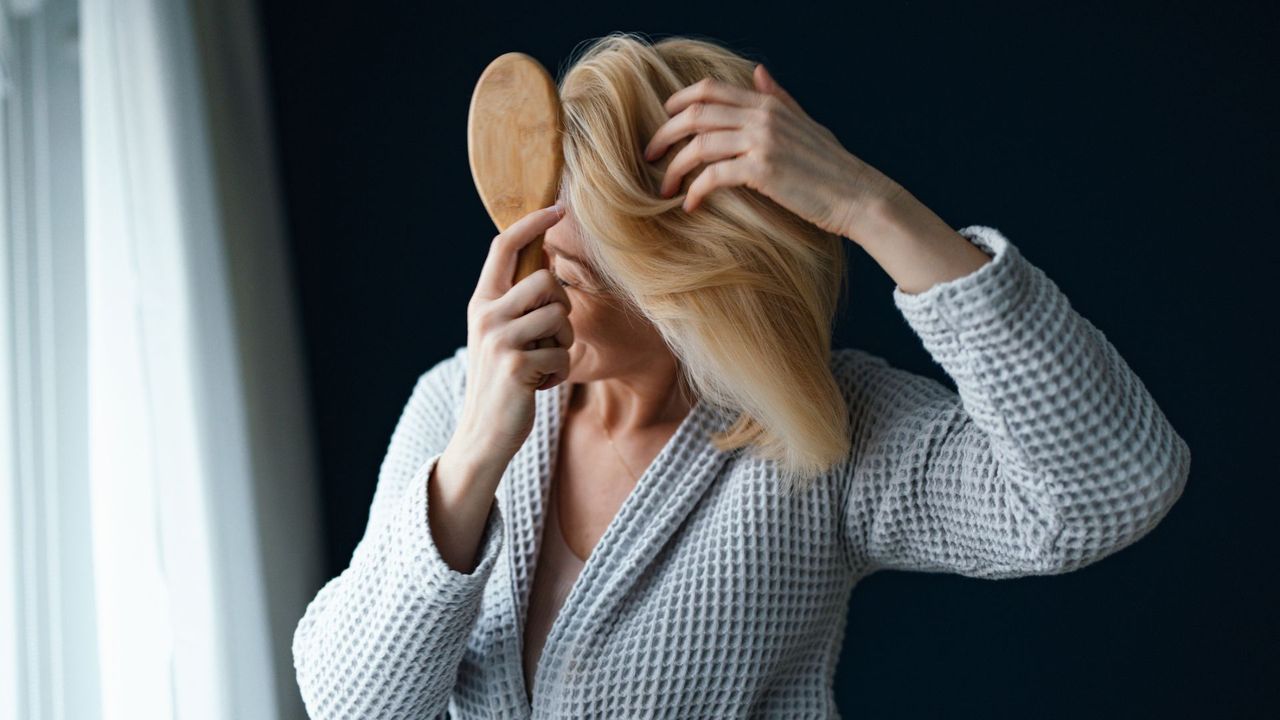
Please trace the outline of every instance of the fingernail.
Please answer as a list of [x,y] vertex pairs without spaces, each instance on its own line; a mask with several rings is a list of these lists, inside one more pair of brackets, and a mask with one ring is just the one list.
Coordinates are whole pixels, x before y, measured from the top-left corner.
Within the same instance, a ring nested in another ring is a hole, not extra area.
[[558,215],[563,213],[563,205],[558,202],[554,204],[548,208],[554,213]]

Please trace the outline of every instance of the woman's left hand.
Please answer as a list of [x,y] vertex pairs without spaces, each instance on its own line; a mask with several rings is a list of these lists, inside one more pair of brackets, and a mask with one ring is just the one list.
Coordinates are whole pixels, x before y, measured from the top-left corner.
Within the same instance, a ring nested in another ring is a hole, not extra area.
[[683,206],[691,213],[714,188],[744,185],[764,194],[797,215],[830,232],[851,238],[861,216],[873,202],[893,197],[901,186],[845,149],[830,130],[810,118],[789,93],[781,88],[761,63],[754,70],[755,91],[708,78],[677,91],[664,104],[671,117],[655,132],[644,152],[645,159],[651,162],[664,155],[672,144],[693,133],[697,135],[674,156],[666,170],[659,194],[669,198],[679,189],[683,177],[700,164],[708,164],[689,186]]

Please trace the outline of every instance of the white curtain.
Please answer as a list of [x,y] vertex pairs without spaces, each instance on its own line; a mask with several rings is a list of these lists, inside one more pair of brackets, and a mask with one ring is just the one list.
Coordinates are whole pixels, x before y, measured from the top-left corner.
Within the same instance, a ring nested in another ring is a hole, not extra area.
[[318,584],[312,461],[297,328],[291,303],[253,9],[245,2],[154,0],[29,0],[4,8],[5,105],[3,223],[6,252],[0,289],[0,487],[0,529],[0,588],[0,718],[302,718],[288,647],[294,625]]

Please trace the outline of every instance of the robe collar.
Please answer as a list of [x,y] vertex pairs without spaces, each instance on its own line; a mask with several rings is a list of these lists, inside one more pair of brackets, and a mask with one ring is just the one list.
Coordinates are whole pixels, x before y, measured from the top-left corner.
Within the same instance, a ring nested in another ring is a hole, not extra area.
[[[551,652],[567,642],[586,651],[608,631],[616,608],[654,561],[716,479],[728,458],[742,450],[719,450],[711,443],[711,435],[728,429],[734,418],[731,411],[700,398],[642,474],[585,562],[548,634],[534,682],[538,688],[567,669],[551,665],[563,663],[565,653]],[[499,486],[497,499],[505,518],[504,584],[498,661],[491,669],[496,675],[492,698],[499,716],[529,717],[533,711],[527,699],[523,670],[523,635],[552,474],[556,467],[561,434],[573,385],[563,381],[551,391],[536,392],[535,425],[528,440],[514,456]],[[534,706],[545,704],[545,691],[534,694]]]

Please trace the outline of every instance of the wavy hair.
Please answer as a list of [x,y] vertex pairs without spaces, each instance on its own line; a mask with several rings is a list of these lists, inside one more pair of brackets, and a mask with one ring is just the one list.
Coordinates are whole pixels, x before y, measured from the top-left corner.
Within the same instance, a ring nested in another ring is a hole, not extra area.
[[564,121],[561,198],[574,209],[588,256],[606,289],[655,325],[677,360],[683,385],[737,415],[730,428],[712,438],[719,450],[748,447],[759,457],[776,461],[788,488],[806,484],[846,457],[851,445],[846,405],[830,368],[832,323],[847,282],[844,239],[805,221],[762,194],[743,186],[715,189],[692,214],[680,209],[686,191],[705,165],[686,175],[679,193],[668,199],[657,195],[666,164],[691,138],[675,143],[660,162],[647,163],[641,154],[653,134],[668,118],[663,102],[674,92],[707,76],[752,90],[755,62],[711,40],[676,36],[653,42],[638,34],[616,32],[579,46],[557,81]]

